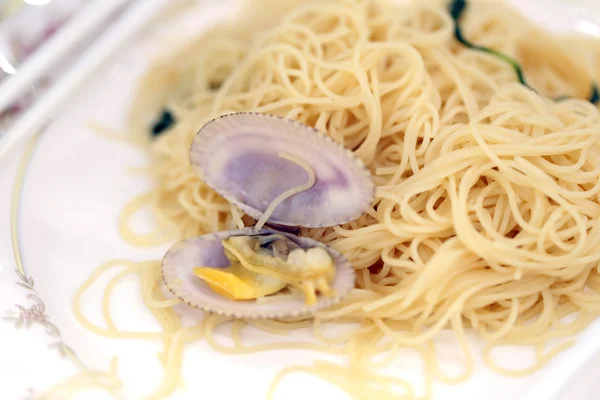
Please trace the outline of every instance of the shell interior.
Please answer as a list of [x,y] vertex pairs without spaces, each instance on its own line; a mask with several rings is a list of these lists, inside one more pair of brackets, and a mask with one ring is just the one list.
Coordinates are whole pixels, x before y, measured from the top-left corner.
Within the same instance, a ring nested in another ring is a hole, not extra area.
[[[258,232],[250,227],[242,230],[223,232],[201,236],[175,244],[167,253],[163,259],[162,270],[164,283],[172,293],[190,306],[214,313],[246,319],[258,319],[294,317],[311,314],[320,309],[327,308],[344,298],[354,288],[355,278],[355,273],[348,261],[337,252],[321,243],[306,237],[299,237],[289,234],[265,229]],[[317,303],[311,306],[305,304],[304,299],[288,297],[282,298],[272,302],[260,302],[256,300],[235,301],[224,297],[212,291],[207,284],[193,273],[193,268],[201,266],[219,268],[228,267],[230,263],[224,253],[221,241],[232,236],[249,235],[266,235],[275,233],[281,233],[292,240],[301,247],[306,248],[318,246],[325,249],[331,256],[336,266],[336,276],[332,284],[333,289],[337,292],[335,297],[317,296]]]
[[191,146],[190,159],[204,181],[220,194],[255,219],[259,219],[277,197],[288,190],[307,183],[309,176],[305,169],[296,162],[282,157],[281,154],[290,154],[301,160],[315,172],[315,183],[311,188],[287,198],[278,205],[269,219],[270,223],[287,226],[321,227],[338,225],[352,221],[364,214],[371,204],[374,193],[374,186],[369,172],[362,162],[340,144],[311,127],[295,121],[261,113],[237,113],[223,116],[208,123],[198,132]]

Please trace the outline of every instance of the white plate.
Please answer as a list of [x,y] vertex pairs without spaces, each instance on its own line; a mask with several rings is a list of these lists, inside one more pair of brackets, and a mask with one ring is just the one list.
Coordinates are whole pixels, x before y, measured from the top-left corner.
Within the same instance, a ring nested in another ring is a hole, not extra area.
[[[149,180],[124,173],[128,167],[145,165],[147,154],[126,145],[98,136],[89,129],[88,122],[94,120],[116,127],[122,126],[124,114],[136,80],[159,45],[182,35],[196,32],[225,17],[237,3],[232,0],[204,4],[199,12],[189,13],[176,23],[171,21],[150,33],[146,32],[80,89],[35,145],[18,208],[17,241],[12,241],[10,205],[13,181],[24,148],[18,149],[0,165],[0,310],[4,317],[9,312],[23,312],[18,305],[38,319],[19,330],[15,329],[15,319],[0,320],[0,397],[4,399],[24,398],[32,388],[38,393],[77,373],[79,368],[69,350],[88,368],[106,371],[113,356],[120,357],[119,376],[125,384],[124,399],[138,399],[155,387],[163,371],[156,356],[160,344],[148,341],[108,340],[89,333],[76,322],[71,312],[73,295],[76,289],[100,263],[112,258],[159,259],[167,248],[139,249],[127,245],[119,237],[116,228],[117,217],[126,201],[150,187]],[[315,359],[330,358],[306,351],[281,351],[245,356],[226,356],[214,352],[202,341],[187,348],[183,372],[188,391],[178,391],[172,399],[202,398],[206,399],[237,398],[245,400],[263,399],[275,374],[283,367],[291,365],[308,365]],[[593,357],[600,356],[600,320],[578,336],[577,344],[551,361],[542,371],[526,378],[508,378],[495,375],[477,358],[477,369],[469,381],[458,386],[435,385],[435,397],[441,399],[479,399],[484,394],[489,399],[555,400],[561,394],[580,399],[590,398],[572,391],[573,378],[596,366],[596,376],[600,369]],[[599,33],[600,11],[583,1],[514,1],[538,21],[561,31],[585,30],[589,33]],[[160,329],[143,306],[134,279],[117,290],[114,306],[117,324],[130,329]],[[282,383],[275,398],[288,400],[311,398],[336,400],[347,398],[339,390],[311,376],[299,374],[291,376]],[[454,376],[462,370],[462,364],[449,335],[439,338],[441,363],[446,371]],[[422,381],[420,360],[407,352],[398,365],[397,374],[414,380],[417,384]],[[26,274],[34,279],[34,291],[18,286],[13,245],[18,242]],[[526,365],[532,355],[529,350],[508,348],[502,352],[502,360],[513,366]],[[84,306],[100,321],[100,305],[91,294],[85,298]],[[600,383],[590,380],[579,385],[590,393],[598,393]],[[249,343],[261,341],[261,334],[249,332],[245,340]],[[102,398],[99,392],[86,392],[78,398],[87,399]],[[476,338],[470,338],[475,350],[482,345]],[[226,344],[226,332],[216,336]],[[140,215],[141,226],[149,222]]]

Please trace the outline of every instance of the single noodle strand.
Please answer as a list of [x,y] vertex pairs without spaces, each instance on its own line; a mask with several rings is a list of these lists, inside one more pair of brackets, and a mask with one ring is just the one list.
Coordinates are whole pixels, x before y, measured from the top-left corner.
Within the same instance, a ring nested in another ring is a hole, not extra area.
[[286,159],[298,165],[307,173],[308,179],[306,183],[289,189],[284,192],[275,198],[271,203],[258,221],[254,227],[259,231],[269,219],[279,204],[294,195],[310,189],[315,183],[316,179],[314,171],[305,161],[289,153],[281,152],[283,153],[279,153],[279,157]]

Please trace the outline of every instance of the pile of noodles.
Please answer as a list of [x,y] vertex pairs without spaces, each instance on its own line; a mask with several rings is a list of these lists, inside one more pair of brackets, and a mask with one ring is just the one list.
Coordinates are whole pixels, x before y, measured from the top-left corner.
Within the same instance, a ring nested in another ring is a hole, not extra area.
[[[461,20],[463,33],[470,41],[503,52],[519,61],[533,90],[519,84],[511,66],[496,56],[464,47],[454,39],[454,23],[445,2],[415,1],[396,6],[383,1],[334,0],[330,1],[253,1],[237,22],[216,27],[150,70],[140,84],[129,118],[135,137],[148,137],[152,125],[166,109],[177,122],[151,143],[152,173],[156,181],[155,191],[132,202],[125,210],[120,228],[126,239],[141,246],[159,243],[157,237],[135,233],[127,224],[128,218],[148,203],[155,209],[162,233],[168,225],[175,238],[185,238],[237,227],[232,206],[201,181],[189,163],[189,146],[198,129],[216,116],[239,111],[263,112],[298,120],[317,128],[350,149],[368,165],[377,187],[375,202],[364,216],[347,225],[324,229],[304,229],[302,233],[341,251],[357,270],[356,290],[342,303],[305,321],[232,321],[233,347],[227,348],[214,341],[213,329],[231,320],[210,314],[193,326],[184,326],[173,307],[179,301],[166,295],[160,277],[160,262],[134,263],[116,260],[100,268],[76,294],[75,308],[78,318],[90,329],[107,337],[163,339],[165,376],[153,396],[161,399],[178,388],[183,350],[191,341],[204,339],[217,351],[236,354],[280,348],[306,348],[348,355],[342,364],[318,361],[311,366],[287,366],[275,381],[294,371],[307,371],[340,386],[356,399],[415,398],[422,390],[430,398],[432,381],[459,383],[470,377],[475,362],[464,332],[470,328],[484,340],[483,359],[490,368],[506,376],[532,373],[571,342],[543,347],[550,341],[569,337],[585,328],[600,311],[600,112],[587,99],[593,79],[600,77],[600,43],[553,37],[499,2],[472,2]],[[164,333],[122,332],[112,323],[108,306],[110,294],[122,277],[139,272],[144,300],[163,328]],[[105,270],[125,267],[107,286],[103,302],[107,327],[94,326],[82,313],[78,303],[83,293]],[[425,388],[415,388],[401,378],[380,374],[379,369],[391,364],[399,350],[408,347],[419,351],[425,363]],[[451,329],[460,344],[466,368],[460,376],[448,377],[439,368],[433,339],[445,329]],[[538,361],[524,369],[512,370],[495,364],[490,351],[497,345],[535,345]],[[243,344],[240,333],[248,323],[273,335],[273,345]],[[295,329],[312,329],[314,342],[278,344],[276,334]],[[333,321],[356,323],[354,331],[330,339],[321,333],[322,324]],[[245,215],[242,222],[248,226],[254,222]],[[563,317],[573,314],[567,325]]]

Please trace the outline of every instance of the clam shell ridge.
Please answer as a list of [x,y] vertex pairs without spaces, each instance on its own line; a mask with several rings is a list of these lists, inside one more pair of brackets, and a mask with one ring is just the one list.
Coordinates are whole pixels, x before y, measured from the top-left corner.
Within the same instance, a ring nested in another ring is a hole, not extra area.
[[[162,269],[163,281],[171,293],[190,306],[206,311],[237,318],[252,319],[265,319],[292,317],[309,315],[320,309],[329,307],[343,299],[354,288],[355,276],[354,270],[347,260],[334,250],[312,239],[265,229],[258,231],[251,228],[246,229],[210,234],[186,240],[173,245],[163,258]],[[302,299],[284,299],[274,302],[259,303],[255,300],[241,301],[230,300],[214,292],[199,278],[193,272],[193,268],[201,266],[219,268],[227,267],[230,263],[225,256],[221,241],[233,236],[248,235],[266,235],[275,233],[280,233],[291,239],[297,244],[305,248],[318,246],[324,248],[331,256],[336,266],[336,276],[332,286],[338,294],[334,297],[317,296],[317,303],[311,306],[307,306]]]
[[190,160],[204,181],[225,198],[255,219],[259,219],[275,198],[289,189],[305,184],[308,180],[308,174],[301,166],[280,156],[281,152],[291,154],[309,165],[315,173],[315,184],[309,189],[287,198],[278,205],[269,219],[271,223],[287,226],[324,227],[344,224],[358,218],[370,207],[374,194],[374,185],[369,172],[362,162],[348,150],[324,134],[305,124],[271,115],[256,113],[236,113],[217,118],[206,124],[197,134],[191,146]]

